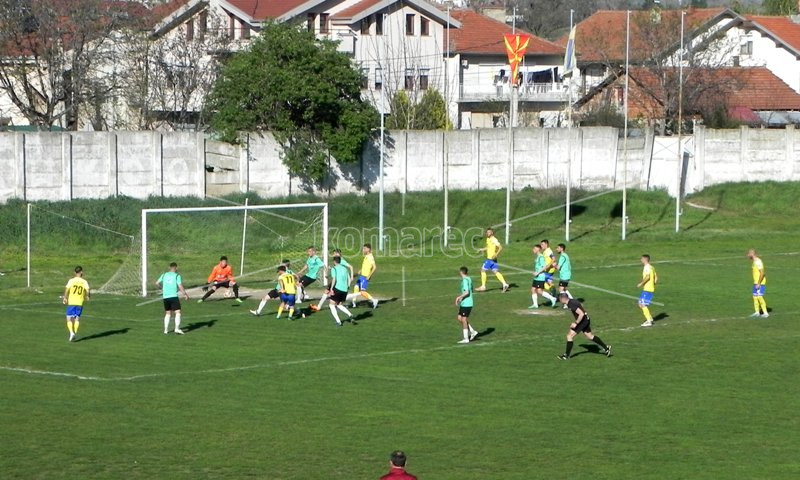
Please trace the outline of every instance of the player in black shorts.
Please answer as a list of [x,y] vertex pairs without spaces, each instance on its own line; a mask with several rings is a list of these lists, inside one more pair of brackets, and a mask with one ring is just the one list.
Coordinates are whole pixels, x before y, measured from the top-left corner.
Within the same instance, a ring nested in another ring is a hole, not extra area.
[[568,360],[572,350],[575,336],[579,333],[583,333],[588,339],[600,346],[607,357],[611,357],[611,346],[606,344],[597,336],[592,333],[589,316],[580,302],[575,299],[570,299],[566,293],[561,293],[558,298],[561,303],[565,305],[573,314],[575,318],[571,325],[566,338],[567,340],[565,353],[557,357],[562,360]]

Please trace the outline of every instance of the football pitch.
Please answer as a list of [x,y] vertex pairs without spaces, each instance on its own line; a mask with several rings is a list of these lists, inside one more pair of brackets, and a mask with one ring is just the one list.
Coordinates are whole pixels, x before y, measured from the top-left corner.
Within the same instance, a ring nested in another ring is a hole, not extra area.
[[[472,343],[461,346],[454,299],[458,293],[458,267],[466,265],[478,286],[481,257],[448,255],[409,246],[377,257],[378,269],[369,290],[382,301],[375,311],[363,303],[354,310],[358,323],[336,327],[327,309],[297,320],[275,319],[276,303],[270,302],[260,318],[248,314],[271,283],[241,284],[248,297],[241,306],[217,294],[203,304],[183,301],[183,336],[162,334],[162,304],[131,295],[95,295],[85,306],[78,342],[68,343],[60,296],[74,263],[83,263],[89,283],[104,273],[86,266],[111,263],[112,253],[99,250],[64,251],[37,265],[36,289],[24,289],[24,250],[15,229],[2,247],[0,314],[0,425],[0,478],[156,478],[375,479],[388,471],[388,453],[400,448],[409,455],[408,470],[424,479],[634,478],[639,479],[799,478],[800,385],[795,277],[800,267],[799,184],[717,186],[688,199],[703,208],[685,207],[682,233],[674,234],[670,199],[659,193],[633,193],[629,238],[621,243],[615,200],[608,196],[578,204],[568,251],[573,261],[573,294],[585,303],[595,333],[614,348],[610,359],[580,335],[570,361],[559,361],[571,315],[560,307],[529,310],[533,242],[548,237],[553,245],[564,240],[563,213],[559,211],[517,223],[499,263],[512,288],[504,294],[491,274],[487,292],[477,294],[471,322],[481,335]],[[454,193],[453,223],[462,228],[500,223],[504,192]],[[387,225],[434,226],[441,213],[430,194],[410,197],[401,216],[398,196],[389,197]],[[643,319],[636,305],[642,253],[650,253],[659,276],[653,328],[640,328]],[[331,202],[331,226],[373,226],[375,197],[338,200]],[[745,250],[757,247],[766,267],[769,318],[748,318],[752,312],[750,266]],[[200,284],[217,258],[176,257],[187,283]],[[529,198],[522,192],[515,195],[515,217],[558,204],[557,196]],[[4,219],[19,220],[12,205],[4,207]],[[351,249],[344,256],[356,266],[362,257]]]

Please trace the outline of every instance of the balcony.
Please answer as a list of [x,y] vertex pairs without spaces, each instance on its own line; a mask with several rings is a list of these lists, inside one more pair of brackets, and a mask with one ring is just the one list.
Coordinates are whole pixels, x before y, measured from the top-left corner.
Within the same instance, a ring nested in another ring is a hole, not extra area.
[[[566,86],[561,83],[525,83],[519,86],[518,101],[531,102],[568,102],[568,94],[566,90]],[[459,84],[459,102],[485,102],[508,101],[510,97],[510,88],[508,83],[498,83],[491,85],[467,84]]]

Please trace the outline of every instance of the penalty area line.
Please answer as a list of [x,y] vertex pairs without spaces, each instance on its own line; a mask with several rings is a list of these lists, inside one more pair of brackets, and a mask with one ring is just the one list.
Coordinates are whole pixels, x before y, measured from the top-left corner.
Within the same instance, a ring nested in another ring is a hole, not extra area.
[[[581,283],[576,281],[570,280],[570,283],[581,287],[598,291],[612,295],[618,296],[629,299],[638,300],[639,297],[634,296],[590,285]],[[527,272],[526,270],[516,267],[508,265],[503,264],[499,264],[501,267],[523,272]],[[649,303],[660,306],[665,306],[665,304],[660,302],[652,301]]]

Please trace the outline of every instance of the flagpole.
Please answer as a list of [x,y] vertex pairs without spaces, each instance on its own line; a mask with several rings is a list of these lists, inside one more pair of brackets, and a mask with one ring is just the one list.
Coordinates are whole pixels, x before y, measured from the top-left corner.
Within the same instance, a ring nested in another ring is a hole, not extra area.
[[624,152],[623,171],[623,184],[622,207],[622,222],[621,239],[626,241],[627,213],[627,172],[628,150],[628,123],[629,113],[628,109],[629,67],[630,31],[630,15],[631,11],[627,9],[626,20],[626,47],[625,70],[624,111],[624,131],[623,148]]
[[[568,85],[568,134],[568,147],[567,170],[566,200],[565,203],[566,207],[565,216],[565,239],[568,243],[570,239],[570,212],[571,190],[571,168],[572,146],[572,89],[571,87],[573,74],[571,72],[570,77],[570,81]],[[572,33],[573,25],[573,20],[574,10],[570,8],[570,33]],[[573,52],[575,48],[574,41],[573,42]]]
[[677,176],[676,194],[675,215],[675,232],[678,233],[680,229],[681,186],[683,157],[682,140],[682,112],[683,90],[683,73],[684,39],[684,23],[685,11],[681,11],[681,27],[680,32],[681,36],[680,43],[679,68],[679,80],[678,115],[678,153]]

